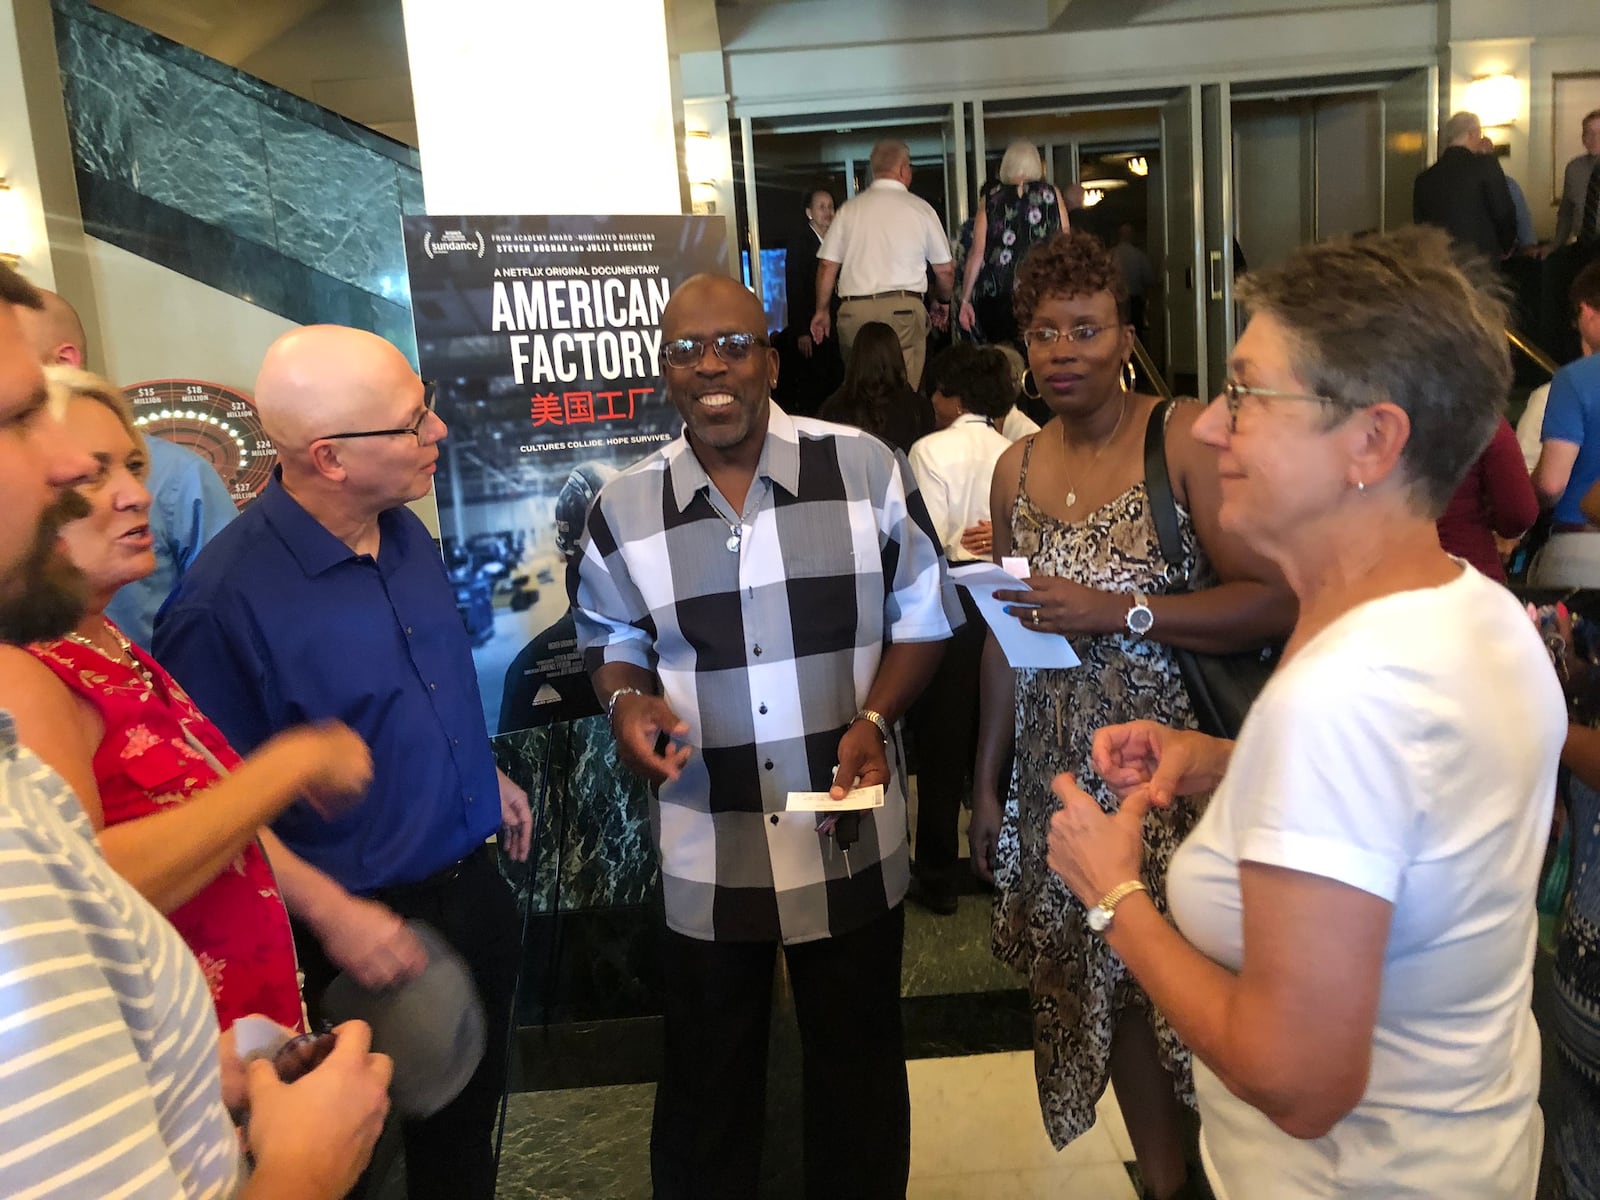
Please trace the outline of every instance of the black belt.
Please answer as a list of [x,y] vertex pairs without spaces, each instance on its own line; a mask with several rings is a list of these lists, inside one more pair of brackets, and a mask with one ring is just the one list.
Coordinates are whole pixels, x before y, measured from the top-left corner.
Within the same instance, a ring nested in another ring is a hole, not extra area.
[[486,843],[459,860],[417,881],[378,888],[373,894],[373,898],[381,900],[387,897],[412,897],[441,889],[457,880],[475,859],[493,852],[491,847]]
[[841,302],[847,302],[857,300],[871,300],[889,298],[914,297],[920,300],[924,298],[924,293],[910,289],[896,289],[864,295],[846,296],[841,296]]

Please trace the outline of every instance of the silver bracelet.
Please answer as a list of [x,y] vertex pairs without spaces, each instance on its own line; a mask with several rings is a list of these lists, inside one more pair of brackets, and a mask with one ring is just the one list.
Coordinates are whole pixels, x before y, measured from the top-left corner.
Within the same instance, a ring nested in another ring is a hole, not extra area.
[[606,711],[609,723],[614,723],[614,709],[619,698],[626,695],[637,695],[642,696],[647,694],[640,689],[632,687],[623,687],[614,691],[610,696],[607,702]]

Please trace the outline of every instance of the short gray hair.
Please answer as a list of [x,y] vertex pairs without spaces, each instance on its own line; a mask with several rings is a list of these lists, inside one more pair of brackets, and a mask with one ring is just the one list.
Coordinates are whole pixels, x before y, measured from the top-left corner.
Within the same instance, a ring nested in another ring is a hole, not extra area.
[[[1433,227],[1407,227],[1391,234],[1340,239],[1302,247],[1281,263],[1243,275],[1236,285],[1237,298],[1253,312],[1268,314],[1281,324],[1290,341],[1293,372],[1309,391],[1364,408],[1388,401],[1405,410],[1412,428],[1400,460],[1418,509],[1436,518],[1491,438],[1509,393],[1512,372],[1506,335],[1507,310],[1502,290],[1486,262],[1453,259],[1448,234]],[[1335,409],[1329,419],[1335,423],[1348,413]]]
[[1029,183],[1039,180],[1043,174],[1043,165],[1037,148],[1031,141],[1021,139],[1011,142],[1007,147],[999,168],[998,176],[1002,183],[1009,184]]
[[874,178],[886,177],[896,172],[903,165],[909,163],[910,157],[909,147],[904,141],[897,139],[882,139],[875,144],[870,154],[870,169]]
[[1450,116],[1440,130],[1440,149],[1442,150],[1459,142],[1470,135],[1474,137],[1481,136],[1481,123],[1477,114],[1469,111],[1459,111]]

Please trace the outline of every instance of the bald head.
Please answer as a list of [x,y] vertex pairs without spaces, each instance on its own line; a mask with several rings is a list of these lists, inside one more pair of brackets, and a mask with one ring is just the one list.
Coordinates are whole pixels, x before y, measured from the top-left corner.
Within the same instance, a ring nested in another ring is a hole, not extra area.
[[17,308],[17,312],[28,344],[40,364],[84,367],[86,358],[86,335],[81,321],[73,307],[57,293],[44,289],[37,289],[43,304],[37,308]]
[[708,307],[715,307],[726,313],[737,314],[742,330],[760,335],[766,328],[766,315],[760,299],[741,283],[727,276],[702,273],[690,278],[673,293],[662,315],[663,335],[669,340],[676,336],[672,331],[682,325],[686,314],[697,312]]
[[311,442],[337,432],[386,427],[394,422],[396,392],[417,388],[416,377],[405,357],[386,340],[366,331],[339,326],[323,325],[300,328],[280,337],[266,352],[255,386],[255,402],[264,429],[275,444],[286,466],[303,458]]

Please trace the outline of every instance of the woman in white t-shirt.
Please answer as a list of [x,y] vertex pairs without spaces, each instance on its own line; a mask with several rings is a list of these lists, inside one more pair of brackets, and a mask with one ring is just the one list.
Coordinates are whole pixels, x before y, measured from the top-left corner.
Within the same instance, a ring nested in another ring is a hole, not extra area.
[[[1534,1195],[1540,1153],[1539,1040],[1530,1009],[1536,891],[1566,720],[1561,693],[1536,631],[1508,592],[1441,551],[1433,521],[1489,437],[1510,382],[1502,309],[1458,271],[1437,231],[1411,231],[1317,245],[1239,282],[1253,316],[1230,360],[1230,383],[1193,430],[1220,453],[1222,526],[1276,562],[1298,595],[1300,616],[1281,665],[1233,743],[1144,722],[1100,730],[1093,766],[1125,799],[1111,817],[1062,775],[1049,860],[1194,1055],[1206,1170],[1222,1200],[1340,1197],[1523,1200]],[[1216,788],[1207,811],[1172,861],[1166,881],[1176,931],[1142,893],[1139,829],[1148,806]]]

